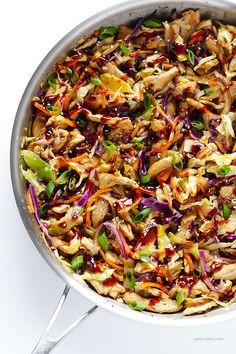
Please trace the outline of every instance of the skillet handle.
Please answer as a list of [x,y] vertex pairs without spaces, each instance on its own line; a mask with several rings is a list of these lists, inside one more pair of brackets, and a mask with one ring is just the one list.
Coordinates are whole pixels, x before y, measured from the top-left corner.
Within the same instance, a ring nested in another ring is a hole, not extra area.
[[93,307],[85,313],[68,327],[60,336],[52,340],[49,336],[49,332],[57,318],[60,312],[67,297],[70,288],[67,284],[66,286],[55,310],[48,324],[45,329],[42,333],[40,338],[37,344],[32,352],[32,354],[47,354],[51,352],[57,344],[73,331],[78,325],[97,309],[97,305]]

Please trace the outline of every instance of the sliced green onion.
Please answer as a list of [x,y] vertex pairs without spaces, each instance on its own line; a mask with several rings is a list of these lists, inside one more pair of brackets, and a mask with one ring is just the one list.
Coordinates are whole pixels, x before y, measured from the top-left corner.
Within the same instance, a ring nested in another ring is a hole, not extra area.
[[126,45],[122,43],[120,46],[121,51],[126,55],[129,55],[130,54],[130,50]]
[[231,209],[225,202],[223,205],[223,217],[226,221],[227,220],[230,218],[231,213]]
[[74,189],[77,182],[76,176],[75,178],[74,176],[70,178],[68,188],[69,186],[69,190],[73,190]]
[[117,30],[116,27],[112,26],[107,26],[109,27],[105,27],[101,32],[99,36],[99,39],[103,40],[103,39],[114,36],[114,34],[115,34]]
[[54,190],[55,186],[53,182],[51,180],[47,185],[45,191],[48,198],[50,198]]
[[35,172],[36,172],[38,178],[41,178],[47,180],[54,180],[55,178],[54,173],[49,164],[43,160],[36,154],[33,152],[29,150],[23,150],[22,153],[23,158],[27,166],[33,170]]
[[172,159],[172,164],[175,169],[179,172],[181,172],[183,169],[183,162],[178,154],[173,154]]
[[176,299],[178,306],[182,304],[185,300],[186,298],[185,294],[183,290],[180,290],[176,295],[175,299]]
[[71,171],[67,170],[65,171],[57,178],[56,183],[59,184],[66,184],[68,181],[68,175],[71,173],[69,172]]
[[227,175],[230,171],[230,166],[222,166],[218,171],[218,175],[223,176]]
[[54,76],[49,76],[47,79],[48,85],[54,90],[56,90],[58,81],[57,80]]
[[117,147],[110,141],[108,140],[104,140],[102,143],[104,147],[110,151],[117,151]]
[[41,217],[47,213],[47,209],[46,204],[42,204],[44,205],[40,205],[39,208],[39,213],[40,217]]
[[206,95],[209,95],[214,93],[216,91],[214,89],[210,87],[207,87],[203,90]]
[[195,65],[195,56],[193,51],[191,50],[189,50],[187,56],[187,58],[191,65]]
[[197,268],[194,268],[193,273],[195,276],[199,277],[201,273],[199,268],[195,267]]
[[133,221],[135,224],[140,222],[148,216],[151,212],[151,208],[143,208],[139,213],[134,216]]
[[151,119],[154,108],[154,106],[151,106],[148,110],[143,113],[143,118],[148,121]]
[[154,19],[146,19],[144,22],[144,26],[150,28],[158,28],[162,27],[162,22],[158,20]]
[[133,270],[129,268],[125,268],[124,270],[125,278],[125,283],[124,281],[125,286],[133,290],[135,289],[136,279],[136,278],[133,273]]
[[71,75],[73,74],[73,72],[71,68],[70,67],[66,67],[68,68],[66,69],[68,74]]
[[71,264],[72,269],[75,270],[79,269],[83,264],[84,262],[84,257],[81,255],[78,256],[72,259]]
[[192,122],[191,125],[196,129],[200,131],[204,130],[205,128],[205,124],[204,126],[203,122],[198,121],[196,122]]
[[146,136],[142,136],[144,137],[136,137],[132,139],[132,142],[136,144],[140,144],[142,141],[146,139]]
[[95,85],[101,87],[102,87],[102,82],[100,78],[96,77],[90,77],[90,81]]
[[99,244],[104,252],[108,250],[109,246],[109,242],[108,237],[107,237],[105,232],[101,233],[103,234],[98,235],[97,239]]
[[71,78],[71,80],[72,84],[76,84],[77,80],[77,77],[73,74]]
[[152,99],[152,95],[148,92],[147,91],[144,95],[143,105],[145,110],[146,111],[150,109],[151,107]]
[[144,183],[144,184],[149,182],[151,178],[149,174],[145,175],[141,177],[141,182]]
[[86,128],[88,124],[88,122],[87,118],[83,117],[78,117],[77,119],[79,123],[79,126],[82,128]]
[[52,105],[50,106],[46,106],[46,110],[47,109],[54,112],[55,113],[59,115],[61,113],[61,109],[56,106]]
[[140,259],[144,262],[149,262],[150,258],[147,250],[145,249],[143,249],[139,251],[139,253]]
[[135,301],[134,301],[130,303],[129,306],[131,309],[138,311],[143,311],[146,307],[143,303]]
[[186,184],[183,179],[180,179],[178,182],[179,186],[183,189],[187,188],[186,187]]

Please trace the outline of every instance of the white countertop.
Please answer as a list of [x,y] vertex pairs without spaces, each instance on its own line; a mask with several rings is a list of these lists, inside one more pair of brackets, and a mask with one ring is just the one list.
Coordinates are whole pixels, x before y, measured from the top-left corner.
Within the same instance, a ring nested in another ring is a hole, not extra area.
[[[58,40],[82,20],[110,5],[120,1],[98,0],[76,0],[64,1],[60,0],[40,1],[24,0],[18,1],[8,0],[2,2],[0,27],[1,35],[0,95],[1,103],[1,113],[0,186],[0,218],[1,222],[0,265],[0,352],[6,354],[27,354],[31,352],[40,334],[50,317],[64,287],[63,283],[41,257],[28,236],[20,219],[13,196],[11,185],[9,167],[9,150],[10,136],[15,113],[21,96],[30,77],[41,60]],[[100,309],[80,327],[55,349],[55,353],[60,354],[92,353],[101,354],[116,354],[132,352],[137,354],[146,353],[168,353],[211,353],[218,354],[226,352],[235,346],[235,329],[236,320],[208,327],[180,329],[156,327],[129,321]],[[64,328],[80,314],[92,306],[91,302],[72,291],[63,311],[57,331]]]

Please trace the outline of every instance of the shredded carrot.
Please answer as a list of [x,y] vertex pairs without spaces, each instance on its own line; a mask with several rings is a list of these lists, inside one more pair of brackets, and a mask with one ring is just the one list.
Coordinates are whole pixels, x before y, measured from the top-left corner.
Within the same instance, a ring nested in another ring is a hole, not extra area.
[[138,121],[132,133],[131,134],[131,138],[133,139],[136,135],[138,131],[139,130],[141,125],[141,121]]
[[80,77],[77,83],[73,86],[72,90],[65,94],[64,98],[63,107],[66,110],[68,110],[70,101],[72,97],[72,96],[77,89],[86,84],[86,81],[83,82],[83,80],[85,76],[85,71]]
[[139,160],[137,157],[134,164],[134,166],[133,166],[135,171],[137,171],[139,167]]
[[90,213],[89,209],[92,205],[95,200],[99,195],[104,194],[111,191],[113,189],[109,187],[108,187],[100,190],[98,190],[92,195],[87,203],[86,210],[85,223],[86,227],[90,227],[91,222],[90,221]]
[[167,143],[163,144],[160,146],[159,146],[156,148],[146,153],[148,155],[152,155],[163,151],[167,149],[169,149],[167,148],[173,144],[173,141],[168,141]]
[[59,199],[55,202],[58,204],[71,203],[80,199],[82,195],[81,194],[78,194],[74,195],[68,199],[62,200],[63,199]]
[[61,120],[61,121],[71,127],[76,127],[77,126],[76,122],[69,120],[71,119],[64,118],[62,119]]
[[163,192],[168,202],[169,207],[172,208],[172,198],[170,189],[168,185],[164,183],[162,185]]
[[194,265],[190,255],[186,253],[184,253],[184,259],[186,260],[189,267],[189,273],[192,274],[194,270]]
[[45,114],[49,116],[52,116],[56,114],[48,110],[42,105],[37,102],[35,102],[34,105],[35,107]]
[[163,64],[163,69],[169,69],[173,68],[173,65],[169,64]]
[[205,147],[199,151],[198,152],[196,155],[196,158],[200,158],[204,156],[208,151],[209,153],[209,149],[210,150],[208,146]]
[[163,110],[159,107],[158,106],[158,111],[170,124],[174,127],[175,127],[175,123]]
[[88,74],[89,72],[89,76],[90,75],[93,77],[98,77],[98,75],[93,69],[88,66],[87,66],[86,70]]
[[172,177],[171,176],[170,185],[173,191],[173,196],[174,194],[175,199],[177,199],[177,201],[181,203],[182,201],[181,195],[180,192],[180,186],[176,183],[174,178]]
[[159,289],[167,293],[169,293],[169,290],[164,286],[160,284],[151,282],[144,282],[146,283],[141,283],[140,286],[140,288],[144,289],[150,287],[158,288]]
[[201,210],[201,207],[197,207],[196,209],[201,219],[204,220],[205,218]]
[[167,278],[167,279],[169,278],[167,270],[162,266],[159,266],[156,270],[157,275],[163,278]]
[[153,54],[153,50],[142,50],[138,49],[137,51],[131,53],[130,56],[130,57],[134,57],[142,54]]
[[158,174],[158,182],[161,184],[166,181],[167,181],[170,176],[171,176],[173,169],[174,168],[170,167],[168,168],[164,171]]
[[88,153],[86,153],[88,152],[84,153],[76,157],[72,158],[65,158],[61,156],[57,156],[58,160],[60,161],[61,167],[67,167],[70,162],[78,163],[82,161],[84,158],[88,157]]
[[30,192],[29,188],[28,188],[26,196],[28,209],[30,213],[34,214],[35,210],[34,212],[34,208]]
[[179,177],[185,177],[189,176],[190,172],[189,168],[187,168],[185,169],[179,173]]
[[151,190],[147,189],[143,188],[145,187],[141,187],[139,188],[142,193],[151,195],[156,196],[156,192],[155,191],[150,189]]
[[99,251],[102,257],[105,261],[108,264],[113,268],[120,271],[123,271],[123,267],[116,264],[107,258],[103,250],[101,249],[99,249]]

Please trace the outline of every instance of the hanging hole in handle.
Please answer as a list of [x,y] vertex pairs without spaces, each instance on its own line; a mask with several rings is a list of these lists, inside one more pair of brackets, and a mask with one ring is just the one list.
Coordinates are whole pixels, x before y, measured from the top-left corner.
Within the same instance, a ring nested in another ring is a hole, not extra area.
[[90,309],[81,316],[76,320],[68,327],[56,338],[53,339],[49,337],[50,333],[49,333],[51,330],[61,311],[66,299],[70,289],[68,285],[66,285],[63,292],[61,297],[51,318],[48,324],[45,329],[42,333],[40,338],[37,344],[32,353],[33,354],[47,354],[51,352],[60,342],[62,340],[68,335],[84,320],[97,309],[97,306],[95,306]]

